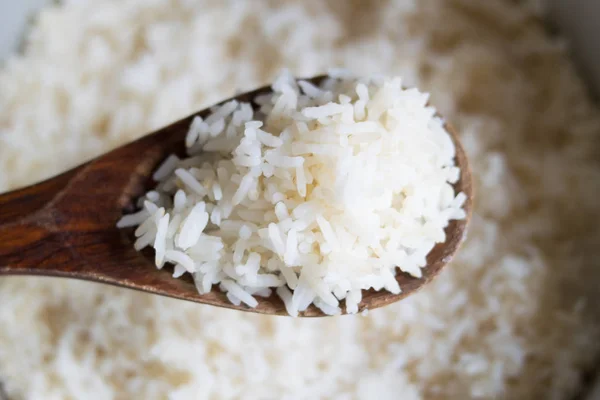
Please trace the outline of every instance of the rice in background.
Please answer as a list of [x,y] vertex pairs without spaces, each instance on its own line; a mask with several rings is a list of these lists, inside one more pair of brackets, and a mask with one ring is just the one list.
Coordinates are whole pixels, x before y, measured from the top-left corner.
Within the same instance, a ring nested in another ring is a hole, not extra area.
[[348,67],[359,73],[402,74],[409,83],[432,92],[432,102],[457,128],[470,158],[476,182],[476,206],[469,238],[455,260],[434,282],[409,299],[362,317],[297,320],[265,317],[182,302],[96,284],[46,278],[1,278],[0,283],[0,376],[11,399],[203,399],[325,398],[430,399],[498,398],[517,399],[563,399],[573,395],[598,356],[599,315],[593,315],[598,292],[600,166],[596,160],[600,134],[600,113],[589,99],[560,42],[546,37],[534,9],[513,1],[442,0],[400,1],[187,1],[183,0],[73,1],[45,10],[38,16],[24,55],[11,59],[0,74],[0,190],[8,190],[48,177],[224,98],[269,82],[283,66],[300,76],[313,76],[332,66]]

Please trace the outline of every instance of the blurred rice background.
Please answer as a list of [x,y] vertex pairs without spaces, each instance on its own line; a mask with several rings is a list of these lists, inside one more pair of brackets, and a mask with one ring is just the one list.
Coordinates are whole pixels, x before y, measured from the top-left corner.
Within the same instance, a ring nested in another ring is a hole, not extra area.
[[[597,295],[597,229],[590,224],[597,221],[598,172],[591,158],[597,154],[599,111],[582,93],[600,93],[600,48],[597,44],[600,4],[597,0],[497,1],[482,2],[465,0],[308,2],[197,2],[155,0],[146,2],[103,2],[69,1],[72,12],[46,11],[30,41],[29,53],[0,72],[0,166],[0,191],[31,183],[165,123],[241,89],[267,81],[277,69],[287,65],[296,73],[310,75],[333,63],[367,72],[402,73],[408,81],[432,91],[434,102],[459,126],[478,175],[479,207],[469,241],[450,272],[414,299],[366,318],[307,322],[267,319],[193,306],[103,287],[44,279],[6,278],[0,284],[0,374],[7,374],[6,391],[28,399],[64,399],[82,392],[78,398],[156,398],[193,399],[213,387],[226,388],[239,381],[241,388],[254,388],[253,398],[277,398],[287,390],[304,398],[347,398],[410,399],[425,398],[600,399],[590,386],[599,356]],[[19,45],[32,14],[49,1],[25,0],[18,2],[0,2],[0,58],[6,59]],[[77,52],[70,50],[81,34],[82,55],[99,43],[96,34],[123,53],[113,63],[87,75]],[[177,39],[185,49],[173,52],[173,60],[185,60],[197,45],[201,57],[187,66],[165,68],[159,86],[150,88],[134,79],[151,71]],[[564,57],[561,43],[541,37],[537,12],[544,7],[550,33],[565,35],[585,84],[581,84]],[[103,14],[88,18],[85,13],[104,10],[106,19],[119,17],[119,8],[136,10],[117,23],[137,25],[127,36],[103,31]],[[138,42],[163,34],[171,36],[153,52],[137,49]],[[244,375],[227,377],[237,363],[249,362],[257,377],[254,383]],[[54,69],[75,94],[53,90],[62,84],[42,71],[43,62]],[[57,143],[30,149],[34,139],[56,133]],[[181,37],[166,28],[172,20],[186,24]],[[76,74],[100,87],[85,93],[85,84],[69,79]],[[49,104],[83,104],[81,110],[69,112]],[[464,328],[463,336],[452,340],[449,327]],[[191,32],[207,37],[202,43],[188,43]],[[90,114],[104,105],[103,120]],[[236,398],[234,387],[219,398]],[[558,178],[546,186],[546,174]],[[288,363],[278,360],[286,350]],[[97,103],[86,110],[85,100]],[[549,206],[539,204],[552,195]],[[416,17],[409,10],[418,3]],[[229,50],[236,64],[227,61]],[[277,35],[288,41],[278,44]]]

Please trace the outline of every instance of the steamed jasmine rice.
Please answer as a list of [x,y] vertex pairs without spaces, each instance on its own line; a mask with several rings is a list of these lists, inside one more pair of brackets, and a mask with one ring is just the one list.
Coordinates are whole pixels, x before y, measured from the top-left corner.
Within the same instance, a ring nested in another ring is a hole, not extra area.
[[[599,354],[600,245],[600,166],[598,160],[600,113],[574,69],[562,39],[546,35],[533,1],[491,0],[356,0],[252,1],[230,0],[66,0],[37,14],[22,55],[10,57],[0,71],[0,191],[35,182],[236,94],[274,81],[277,72],[287,66],[295,76],[317,76],[333,65],[349,68],[361,75],[403,75],[405,85],[430,91],[432,104],[456,127],[471,164],[477,198],[466,241],[451,264],[419,292],[398,303],[357,316],[313,319],[276,318],[215,308],[96,284],[59,279],[16,277],[0,279],[0,380],[10,400],[114,400],[351,399],[401,400],[527,399],[572,400],[580,391],[586,372],[596,367]],[[286,285],[276,289],[280,296],[292,296]],[[223,197],[223,188],[213,187],[214,197]],[[156,202],[158,193],[148,193],[149,202]],[[249,237],[246,228],[238,236]]]
[[452,184],[458,182],[460,171],[454,164],[455,145],[434,108],[427,105],[429,96],[414,89],[403,89],[400,78],[353,78],[345,71],[335,71],[317,87],[306,81],[296,82],[288,72],[282,73],[272,86],[273,93],[257,97],[260,108],[255,112],[250,104],[232,100],[218,107],[204,120],[196,115],[185,140],[189,158],[181,160],[170,155],[153,175],[159,185],[142,199],[143,209],[136,214],[123,216],[117,227],[137,226],[135,249],[153,246],[158,269],[166,263],[174,264],[174,278],[191,272],[201,295],[217,283],[232,303],[255,307],[258,300],[251,294],[268,295],[277,288],[289,314],[295,316],[313,303],[328,315],[340,314],[340,300],[345,300],[347,313],[357,313],[363,290],[372,289],[401,293],[395,277],[397,268],[419,279],[427,255],[434,245],[445,241],[445,228],[451,219],[465,218],[461,205],[467,197],[463,193],[455,194]]

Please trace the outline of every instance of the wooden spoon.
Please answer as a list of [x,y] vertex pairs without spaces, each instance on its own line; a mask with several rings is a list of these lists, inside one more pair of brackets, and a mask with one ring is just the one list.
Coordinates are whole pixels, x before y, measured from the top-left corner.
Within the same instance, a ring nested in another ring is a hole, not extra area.
[[[260,304],[255,308],[233,305],[216,286],[209,294],[199,295],[189,273],[177,280],[171,276],[172,268],[156,269],[151,251],[139,253],[133,249],[133,231],[116,229],[116,223],[124,213],[134,212],[136,199],[156,185],[150,177],[158,164],[169,154],[185,154],[184,139],[194,115],[205,117],[211,112],[206,109],[60,175],[35,185],[11,192],[0,196],[0,275],[39,275],[65,277],[105,283],[155,294],[227,308],[264,314],[287,315],[282,301],[274,294],[268,298],[256,297]],[[472,182],[467,158],[454,130],[446,124],[456,146],[456,161],[461,170],[461,180],[455,184],[456,193],[463,192],[468,196],[464,206],[467,216],[464,220],[450,222],[446,229],[447,241],[434,247],[427,258],[428,266],[423,269],[423,278],[417,279],[400,272],[396,275],[402,291],[398,296],[385,291],[365,291],[358,310],[378,308],[395,302],[413,293],[432,280],[451,259],[464,238],[472,206]],[[251,102],[257,95],[270,92],[270,86],[234,97],[239,101]],[[325,315],[312,304],[301,316],[308,317]],[[317,85],[325,76],[310,79]]]

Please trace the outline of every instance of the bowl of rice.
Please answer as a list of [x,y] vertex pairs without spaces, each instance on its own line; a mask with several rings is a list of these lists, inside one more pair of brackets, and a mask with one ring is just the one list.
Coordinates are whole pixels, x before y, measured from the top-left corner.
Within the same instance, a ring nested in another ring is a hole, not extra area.
[[[296,76],[317,76],[331,67],[347,68],[361,75],[381,74],[402,76],[404,84],[430,92],[432,104],[455,126],[470,161],[477,198],[465,243],[450,265],[418,293],[394,305],[359,315],[314,320],[277,318],[208,307],[91,283],[52,278],[13,277],[0,279],[0,399],[362,399],[586,399],[600,358],[599,262],[600,178],[600,110],[593,97],[595,56],[575,39],[591,37],[588,29],[596,4],[579,0],[570,15],[578,21],[563,20],[566,2],[449,0],[393,1],[305,1],[67,0],[56,3],[33,0],[0,5],[0,47],[3,59],[0,69],[0,192],[40,181],[224,99],[271,82],[283,67]],[[558,36],[544,20],[553,15],[561,26]],[[571,47],[563,34],[574,38]]]

